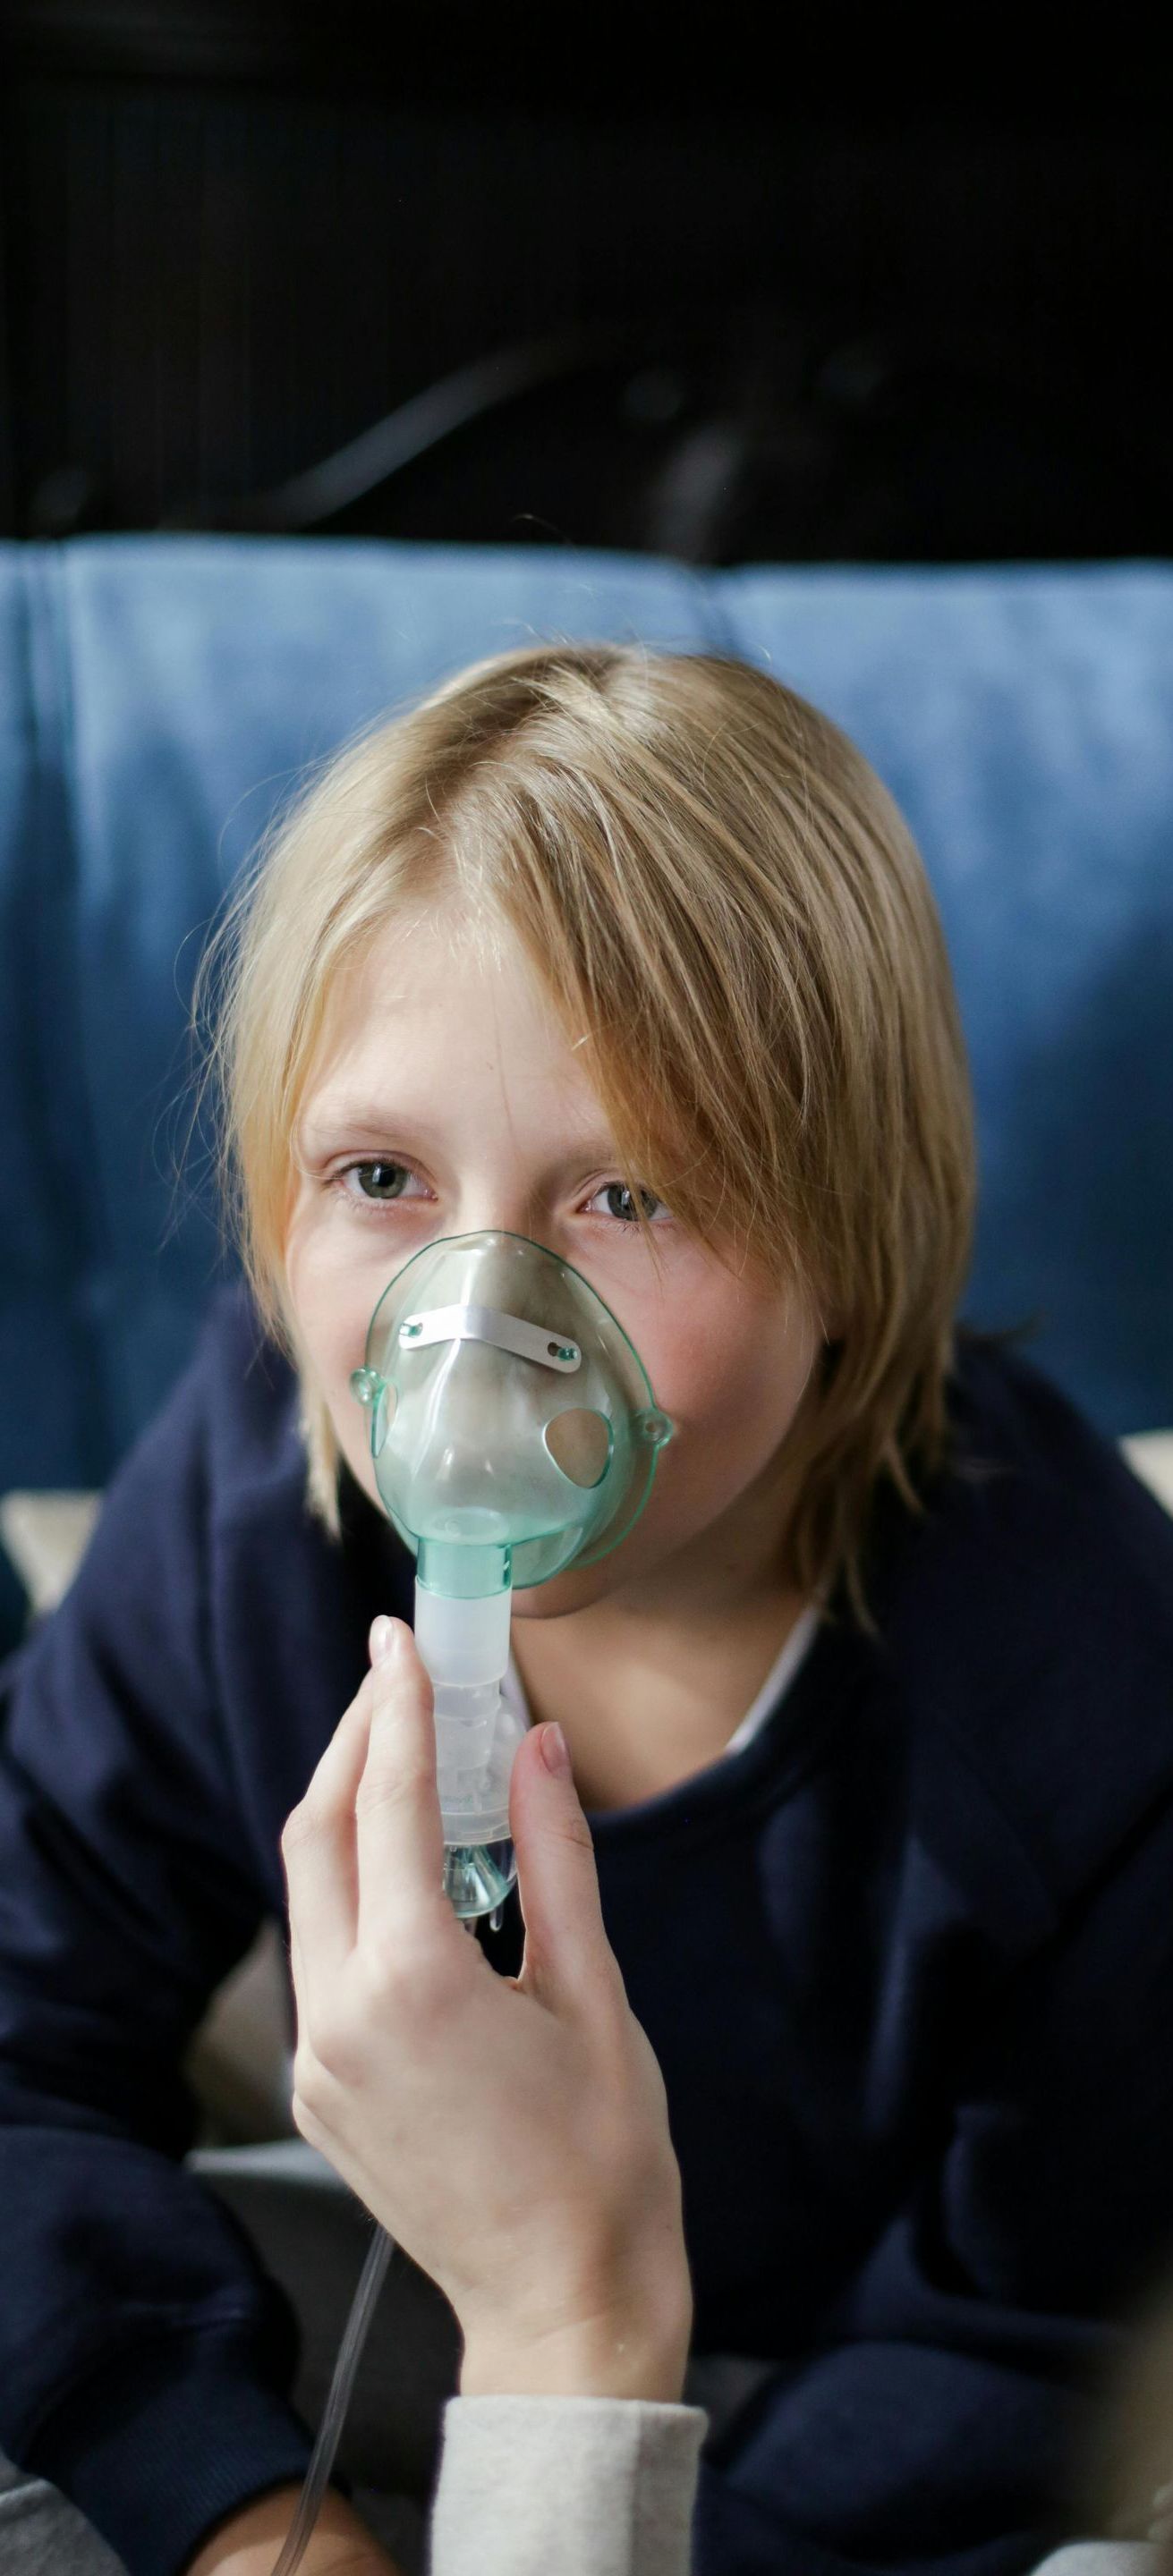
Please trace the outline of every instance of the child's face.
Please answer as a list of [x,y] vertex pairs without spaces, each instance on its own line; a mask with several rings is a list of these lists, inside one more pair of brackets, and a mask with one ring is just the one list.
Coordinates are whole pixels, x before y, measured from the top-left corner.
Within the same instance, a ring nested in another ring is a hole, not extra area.
[[412,1254],[436,1238],[499,1227],[531,1238],[578,1268],[615,1314],[640,1354],[657,1400],[678,1427],[659,1459],[650,1499],[633,1532],[599,1563],[514,1595],[521,1615],[560,1616],[636,1584],[664,1601],[715,1541],[737,1586],[738,1544],[751,1533],[758,1547],[784,1525],[783,1489],[773,1463],[802,1398],[821,1339],[816,1319],[797,1289],[785,1295],[685,1233],[658,1199],[650,1207],[660,1259],[644,1247],[625,1198],[600,1105],[520,946],[504,924],[479,939],[453,907],[384,930],[340,989],[302,1110],[297,1139],[299,1176],[286,1243],[286,1279],[302,1359],[323,1392],[341,1449],[359,1485],[378,1504],[367,1417],[349,1391],[349,1373],[362,1364],[370,1315],[391,1277]]

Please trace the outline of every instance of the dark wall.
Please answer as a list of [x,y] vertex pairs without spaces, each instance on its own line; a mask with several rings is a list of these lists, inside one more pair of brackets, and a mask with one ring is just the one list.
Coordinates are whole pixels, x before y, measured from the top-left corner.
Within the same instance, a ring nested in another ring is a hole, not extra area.
[[[1168,292],[1169,155],[1165,119],[1134,61],[1131,81],[1022,96],[945,81],[886,85],[856,57],[851,81],[797,59],[784,89],[752,43],[730,42],[719,67],[681,46],[616,73],[601,34],[572,68],[532,44],[488,44],[485,16],[445,19],[450,43],[386,46],[386,17],[267,8],[72,8],[45,3],[7,12],[7,79],[0,113],[4,410],[0,505],[5,533],[213,524],[664,547],[695,559],[1067,556],[1169,552],[1172,481],[1160,390]],[[416,408],[331,482],[312,470],[405,403]]]

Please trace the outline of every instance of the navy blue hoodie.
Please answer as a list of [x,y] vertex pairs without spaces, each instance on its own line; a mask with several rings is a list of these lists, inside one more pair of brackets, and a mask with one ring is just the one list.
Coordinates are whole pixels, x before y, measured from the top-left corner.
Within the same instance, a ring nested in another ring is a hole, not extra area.
[[[768,2358],[766,2383],[702,2463],[694,2547],[700,2576],[821,2576],[915,2567],[924,2576],[1013,2576],[1081,2526],[1072,2496],[1099,2378],[1136,2294],[1173,2267],[1173,1522],[1051,1384],[1004,1349],[962,1337],[950,1389],[957,1453],[918,1522],[893,1501],[876,1511],[869,1569],[876,1641],[836,1611],[754,1741],[663,1795],[593,1820],[608,1935],[666,2078],[696,2297],[695,2348]],[[380,1608],[411,1617],[414,1562],[345,1470],[341,1547],[307,1513],[294,1381],[239,1286],[216,1296],[191,1367],[119,1471],[70,1594],[0,1672],[0,2448],[66,2492],[138,2576],[175,2576],[215,2520],[308,2462],[311,2435],[288,2401],[297,2357],[293,2315],[221,2204],[182,2162],[197,2123],[178,2065],[211,1994],[284,1898],[279,1835],[364,1672],[369,1621]],[[493,1960],[517,1964],[516,1900]]]

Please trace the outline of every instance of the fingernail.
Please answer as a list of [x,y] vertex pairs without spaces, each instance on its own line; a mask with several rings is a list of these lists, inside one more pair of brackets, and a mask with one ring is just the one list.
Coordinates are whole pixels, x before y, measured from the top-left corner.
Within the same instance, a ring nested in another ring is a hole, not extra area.
[[373,1621],[370,1633],[369,1644],[372,1663],[378,1664],[387,1660],[395,1643],[395,1627],[390,1617],[381,1614]]
[[566,1773],[570,1767],[569,1753],[561,1727],[555,1722],[549,1722],[542,1726],[540,1748],[542,1757],[549,1771],[555,1775]]

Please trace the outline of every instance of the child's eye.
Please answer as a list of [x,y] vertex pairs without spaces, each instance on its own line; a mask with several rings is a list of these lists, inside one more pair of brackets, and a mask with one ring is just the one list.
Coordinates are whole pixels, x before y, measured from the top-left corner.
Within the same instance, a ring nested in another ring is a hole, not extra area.
[[[352,1202],[357,1200],[368,1206],[385,1206],[401,1200],[404,1194],[403,1184],[416,1177],[406,1166],[389,1158],[379,1158],[345,1166],[335,1177],[335,1183]],[[352,1174],[358,1177],[360,1184],[358,1191],[343,1187]],[[374,1175],[372,1185],[367,1188],[366,1175]]]
[[[622,1182],[614,1181],[601,1186],[594,1196],[609,1201],[607,1213],[615,1218],[619,1223],[634,1227],[636,1223],[633,1194]],[[640,1191],[646,1216],[651,1220],[654,1210],[659,1209],[665,1218],[669,1213],[664,1203],[647,1190]]]
[[[332,1185],[352,1204],[367,1209],[385,1208],[404,1201],[406,1184],[418,1178],[409,1167],[387,1156],[346,1165],[335,1175]],[[607,1202],[606,1213],[619,1225],[633,1230],[636,1224],[633,1195],[626,1185],[617,1180],[601,1185],[587,1204],[588,1214],[600,1198]],[[664,1218],[670,1214],[664,1203],[647,1190],[640,1192],[649,1221],[657,1209]],[[349,1186],[353,1175],[358,1187]]]

